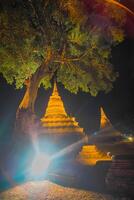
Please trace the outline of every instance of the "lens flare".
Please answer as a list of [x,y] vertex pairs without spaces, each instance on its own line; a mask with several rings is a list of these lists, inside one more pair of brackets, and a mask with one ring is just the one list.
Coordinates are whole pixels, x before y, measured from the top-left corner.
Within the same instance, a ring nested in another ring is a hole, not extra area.
[[134,12],[124,5],[114,0],[105,0],[106,2],[116,5],[121,8],[123,9],[130,14],[134,16]]
[[84,143],[87,143],[88,141],[88,136],[85,136],[84,138],[66,147],[57,153],[52,156],[52,159],[55,159],[63,156],[73,151],[74,150],[80,145]]
[[32,164],[31,171],[31,176],[34,177],[40,177],[45,175],[50,163],[50,159],[49,156],[43,153],[38,153],[35,157],[35,158]]

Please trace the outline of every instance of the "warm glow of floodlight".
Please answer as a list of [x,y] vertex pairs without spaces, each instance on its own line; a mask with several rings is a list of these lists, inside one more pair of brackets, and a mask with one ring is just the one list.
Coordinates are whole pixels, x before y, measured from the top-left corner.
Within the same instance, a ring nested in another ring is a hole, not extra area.
[[35,158],[32,164],[31,171],[32,178],[33,177],[39,177],[43,175],[45,175],[50,163],[50,159],[49,156],[43,153],[38,153]]
[[128,138],[129,142],[133,142],[134,140],[134,138],[130,136]]

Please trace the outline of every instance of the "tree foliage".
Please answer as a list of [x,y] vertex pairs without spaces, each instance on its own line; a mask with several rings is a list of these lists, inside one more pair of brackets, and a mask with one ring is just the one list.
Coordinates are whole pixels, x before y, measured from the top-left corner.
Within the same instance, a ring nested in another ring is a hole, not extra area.
[[[4,1],[4,3],[0,3],[0,72],[9,84],[14,84],[17,89],[21,88],[25,85],[25,81],[33,76],[42,65],[44,67],[42,74],[44,73],[38,85],[42,85],[47,89],[51,84],[51,78],[56,74],[57,81],[62,83],[65,87],[65,88],[74,93],[77,93],[79,89],[90,94],[95,96],[99,91],[103,91],[107,92],[111,90],[113,82],[117,76],[110,61],[111,53],[111,46],[116,45],[124,39],[124,35],[122,27],[125,17],[125,13],[121,10],[119,15],[117,9],[109,6],[105,3],[104,12],[101,16],[98,11],[98,9],[100,2],[97,0],[91,13],[86,13],[85,4],[79,0],[12,0],[10,1]],[[46,62],[48,55],[48,49],[50,52],[50,62]],[[51,72],[46,74],[45,75],[44,71]],[[99,19],[102,23],[97,23]]]

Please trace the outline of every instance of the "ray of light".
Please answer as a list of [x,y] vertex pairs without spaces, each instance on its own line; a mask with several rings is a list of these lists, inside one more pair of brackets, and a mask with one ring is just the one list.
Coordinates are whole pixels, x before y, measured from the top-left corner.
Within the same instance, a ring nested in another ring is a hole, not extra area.
[[[64,155],[65,155],[69,153],[75,149],[80,145],[86,144],[86,143],[90,142],[90,141],[94,135],[95,133],[94,131],[91,135],[90,133],[90,136],[86,135],[85,137],[78,141],[66,147],[57,153],[52,156],[51,159],[53,159],[61,157]],[[103,130],[101,130],[97,131],[97,134],[99,134],[104,131],[114,130],[114,128],[110,126],[103,128]],[[114,125],[114,127],[116,127],[121,123],[116,123],[118,124]]]
[[67,154],[74,150],[75,149],[80,145],[88,142],[88,136],[85,136],[85,137],[78,141],[66,147],[57,153],[52,156],[51,159],[55,159],[59,157],[63,157],[62,156]]

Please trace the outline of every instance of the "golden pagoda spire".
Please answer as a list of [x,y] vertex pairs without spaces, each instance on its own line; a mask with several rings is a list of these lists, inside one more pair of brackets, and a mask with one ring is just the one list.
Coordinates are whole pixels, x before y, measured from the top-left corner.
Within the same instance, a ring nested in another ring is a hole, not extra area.
[[55,80],[54,84],[52,96],[59,96],[57,86],[57,84]]
[[67,114],[64,107],[63,103],[60,96],[59,95],[56,82],[54,82],[54,85],[52,94],[49,100],[47,108],[45,113],[45,117],[52,116],[52,117],[57,116],[62,116],[60,115],[64,116],[67,116]]
[[101,117],[100,120],[100,128],[104,128],[110,126],[111,126],[111,124],[104,111],[102,107],[100,109],[101,116],[99,117]]

